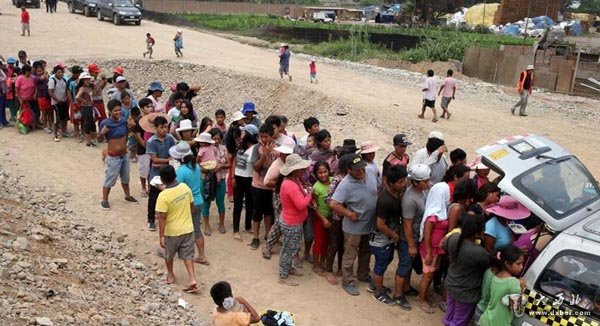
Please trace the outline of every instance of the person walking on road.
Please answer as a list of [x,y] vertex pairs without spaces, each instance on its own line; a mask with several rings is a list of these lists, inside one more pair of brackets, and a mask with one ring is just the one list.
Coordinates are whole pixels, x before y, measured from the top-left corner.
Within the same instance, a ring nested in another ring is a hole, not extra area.
[[442,95],[441,105],[442,111],[441,118],[450,119],[451,114],[449,111],[449,105],[451,101],[455,99],[456,85],[456,81],[453,77],[453,70],[449,69],[447,72],[447,76],[439,90],[438,95]]
[[147,54],[149,58],[152,59],[153,49],[154,44],[155,46],[155,39],[150,35],[152,34],[148,33],[146,35],[146,47],[147,51],[143,53],[143,55],[145,58]]
[[290,82],[292,81],[292,77],[289,73],[289,64],[291,53],[289,49],[289,45],[284,43],[285,44],[282,44],[280,48],[279,59],[280,59],[279,64],[279,68],[280,78],[284,78],[283,77],[284,74],[288,76]]
[[22,32],[21,36],[25,36],[25,31],[27,31],[27,35],[30,36],[30,15],[29,13],[24,6],[22,7],[21,8],[21,18]]
[[534,81],[534,65],[528,65],[525,71],[521,72],[517,86],[520,97],[520,99],[511,109],[511,113],[514,115],[517,108],[519,108],[519,116],[527,116],[526,112],[525,112],[529,97],[532,92]]
[[182,31],[183,30],[179,29],[176,34],[173,40],[174,41],[175,51],[177,57],[182,57],[183,55],[184,54],[180,51],[183,47],[183,40]]
[[430,69],[427,72],[427,78],[422,89],[423,93],[423,103],[421,112],[418,116],[418,118],[423,119],[427,107],[431,108],[433,113],[434,117],[432,121],[437,123],[438,119],[437,112],[436,113],[435,105],[437,86],[437,82],[434,77],[434,71]]

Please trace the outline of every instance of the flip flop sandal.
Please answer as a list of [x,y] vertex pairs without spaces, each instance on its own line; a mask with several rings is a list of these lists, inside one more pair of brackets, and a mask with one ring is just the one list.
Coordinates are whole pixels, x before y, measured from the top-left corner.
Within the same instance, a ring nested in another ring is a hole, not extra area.
[[172,280],[174,281],[169,281],[168,276],[166,278],[166,284],[168,285],[173,284],[175,283],[175,279]]
[[191,294],[198,293],[200,292],[200,290],[197,286],[197,284],[192,284],[182,290],[183,292]]
[[422,311],[426,313],[427,314],[433,314],[435,311],[433,307],[428,303],[427,302],[423,302],[419,301],[418,303]]
[[290,286],[298,286],[299,284],[298,282],[287,278],[279,278],[278,281],[279,284]]
[[199,259],[195,259],[194,262],[202,265],[209,266],[210,264],[211,263],[207,260],[201,261]]

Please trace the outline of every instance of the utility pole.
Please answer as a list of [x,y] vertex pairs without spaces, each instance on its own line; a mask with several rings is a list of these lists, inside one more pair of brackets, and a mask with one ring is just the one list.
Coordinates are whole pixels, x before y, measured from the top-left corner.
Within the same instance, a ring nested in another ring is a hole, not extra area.
[[528,9],[527,12],[527,16],[525,24],[526,24],[525,29],[525,35],[523,41],[522,50],[522,54],[524,53],[525,43],[528,36],[528,28],[529,20],[531,5],[532,1],[529,1]]

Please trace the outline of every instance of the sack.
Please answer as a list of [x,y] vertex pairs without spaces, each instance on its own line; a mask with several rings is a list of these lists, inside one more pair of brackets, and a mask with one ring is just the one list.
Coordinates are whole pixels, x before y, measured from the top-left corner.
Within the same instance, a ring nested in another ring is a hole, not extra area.
[[19,121],[17,121],[17,127],[20,133],[24,135],[25,135],[29,132],[29,128],[23,124]]
[[28,103],[23,101],[20,111],[19,117],[19,121],[24,125],[28,127],[32,126],[35,120],[35,116]]

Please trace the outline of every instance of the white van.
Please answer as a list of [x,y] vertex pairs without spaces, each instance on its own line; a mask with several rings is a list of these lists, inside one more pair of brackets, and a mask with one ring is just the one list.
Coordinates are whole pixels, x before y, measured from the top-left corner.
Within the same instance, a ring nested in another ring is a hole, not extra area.
[[557,233],[525,273],[526,289],[524,295],[526,301],[523,312],[514,318],[513,325],[526,326],[537,325],[570,326],[600,326],[600,192],[598,183],[587,169],[576,157],[560,146],[544,137],[532,135],[524,135],[507,138],[481,148],[477,151],[482,157],[482,162],[501,177],[499,187],[522,203]]

